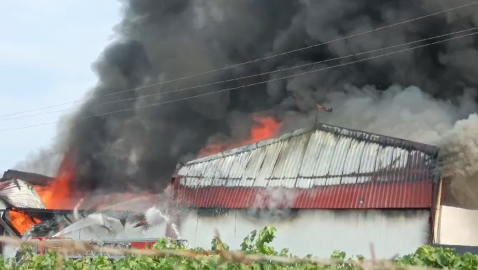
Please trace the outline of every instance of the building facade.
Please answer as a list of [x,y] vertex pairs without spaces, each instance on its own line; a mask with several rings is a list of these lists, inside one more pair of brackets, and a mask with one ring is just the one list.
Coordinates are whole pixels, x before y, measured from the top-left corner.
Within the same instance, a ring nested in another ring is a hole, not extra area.
[[300,130],[272,139],[189,162],[179,169],[172,181],[174,200],[182,210],[177,221],[181,238],[188,239],[192,246],[209,247],[215,228],[219,230],[224,241],[236,249],[250,231],[272,225],[278,227],[277,238],[273,244],[277,249],[289,248],[291,253],[302,256],[311,253],[326,258],[335,250],[344,251],[351,255],[368,255],[370,243],[374,245],[377,256],[383,258],[410,253],[420,246],[432,242],[436,183],[440,180],[437,171],[438,147],[328,125],[320,124],[314,128]]
[[[192,247],[210,248],[217,228],[222,239],[234,249],[239,248],[244,238],[253,230],[260,230],[266,226],[275,226],[278,230],[273,245],[276,249],[289,248],[292,254],[302,256],[309,254],[327,258],[335,250],[345,251],[349,255],[359,255],[370,256],[371,243],[378,258],[384,258],[411,253],[422,244],[439,243],[440,236],[449,244],[455,244],[443,230],[453,225],[437,222],[438,188],[441,181],[437,169],[438,147],[322,124],[313,128],[300,130],[275,138],[192,161],[179,168],[165,194],[131,200],[120,204],[120,210],[112,206],[111,211],[121,211],[144,212],[149,224],[144,227],[135,227],[136,222],[124,222],[115,233],[92,233],[92,225],[88,222],[88,217],[75,222],[65,229],[71,230],[62,237],[77,239],[124,239],[159,238],[163,236],[188,240]],[[24,191],[34,191],[26,186],[18,190],[17,181],[0,183],[0,199],[8,206],[20,207],[33,216],[42,205],[24,205],[28,201],[36,202],[37,195],[28,193],[29,200],[25,200]],[[15,252],[11,247],[4,247],[3,254]],[[441,219],[450,215],[444,210],[442,214]],[[36,216],[43,221],[51,220],[50,216],[43,218]],[[109,218],[120,219],[114,215]]]

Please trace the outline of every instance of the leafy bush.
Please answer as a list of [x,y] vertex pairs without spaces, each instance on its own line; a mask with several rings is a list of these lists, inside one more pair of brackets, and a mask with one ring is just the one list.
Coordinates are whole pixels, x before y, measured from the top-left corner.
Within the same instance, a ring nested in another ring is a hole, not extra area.
[[[43,256],[35,254],[27,248],[24,255],[19,262],[13,259],[4,260],[0,256],[0,269],[57,269],[60,265],[64,269],[156,269],[205,269],[209,270],[222,269],[253,269],[257,270],[268,269],[272,270],[289,269],[317,269],[330,270],[334,269],[353,270],[363,269],[355,264],[364,261],[364,257],[346,258],[345,252],[336,251],[331,255],[331,259],[343,261],[327,266],[322,266],[308,262],[301,261],[298,257],[292,256],[287,248],[277,252],[270,244],[274,240],[276,229],[272,227],[265,227],[262,231],[252,231],[244,240],[240,247],[240,253],[233,254],[252,255],[262,255],[266,257],[261,261],[239,263],[228,261],[224,254],[229,254],[229,247],[218,238],[214,238],[211,243],[211,251],[207,252],[201,249],[193,249],[198,253],[208,255],[195,258],[190,258],[173,255],[168,255],[160,257],[145,256],[141,257],[130,255],[114,260],[104,256],[99,256],[92,258],[71,259],[63,258],[54,252],[50,251]],[[405,270],[407,266],[418,266],[453,269],[474,270],[478,269],[478,256],[469,253],[462,255],[451,249],[447,249],[423,246],[414,253],[397,259],[393,262]],[[166,239],[161,239],[151,248],[155,250],[180,250],[185,249],[176,244],[171,245]],[[285,256],[281,258],[298,259],[294,264],[273,263],[268,256]],[[306,258],[313,258],[309,254]],[[383,266],[378,268],[387,268]]]

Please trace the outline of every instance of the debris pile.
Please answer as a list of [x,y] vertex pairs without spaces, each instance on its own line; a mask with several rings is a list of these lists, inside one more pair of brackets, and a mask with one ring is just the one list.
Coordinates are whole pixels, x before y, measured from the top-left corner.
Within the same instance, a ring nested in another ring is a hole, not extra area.
[[[81,201],[74,209],[51,209],[47,208],[36,190],[38,186],[47,186],[55,179],[50,177],[22,172],[8,170],[0,180],[0,224],[2,229],[10,235],[20,237],[24,240],[39,238],[65,238],[81,240],[88,240],[97,239],[110,240],[114,239],[120,241],[131,234],[128,230],[137,230],[137,236],[157,225],[163,225],[169,223],[169,218],[165,215],[166,211],[160,208],[165,206],[158,203],[162,199],[159,195],[133,197],[125,202],[125,195],[91,196]],[[157,238],[164,236],[165,230],[155,232]],[[124,198],[121,203],[117,198]]]

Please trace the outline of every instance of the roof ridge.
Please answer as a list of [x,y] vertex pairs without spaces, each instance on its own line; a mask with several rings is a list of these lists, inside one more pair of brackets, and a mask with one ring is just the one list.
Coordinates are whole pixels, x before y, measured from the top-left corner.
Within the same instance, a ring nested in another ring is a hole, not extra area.
[[[360,140],[379,143],[383,145],[392,145],[401,148],[411,148],[418,151],[428,153],[426,154],[438,155],[439,149],[437,146],[420,143],[412,141],[365,131],[357,130],[322,123],[318,123],[313,127],[303,128],[288,132],[276,137],[264,140],[254,143],[231,149],[212,155],[207,156],[187,162],[184,166],[186,166],[210,161],[238,154],[247,152],[281,142],[285,140],[305,134],[314,132],[319,130],[320,131],[337,134],[344,136],[351,137]],[[383,139],[387,139],[384,143]],[[379,142],[380,138],[383,141]]]

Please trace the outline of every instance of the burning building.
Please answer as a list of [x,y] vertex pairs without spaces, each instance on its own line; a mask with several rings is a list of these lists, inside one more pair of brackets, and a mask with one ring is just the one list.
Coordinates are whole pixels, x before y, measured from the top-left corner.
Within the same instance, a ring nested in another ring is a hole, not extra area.
[[314,128],[298,130],[278,137],[191,161],[180,168],[172,182],[175,202],[182,208],[194,210],[180,217],[180,234],[191,241],[192,246],[208,247],[214,232],[213,227],[218,228],[224,241],[237,248],[250,230],[273,224],[278,228],[278,237],[274,244],[280,248],[288,247],[293,254],[304,255],[312,252],[321,257],[328,256],[335,250],[342,250],[350,254],[362,254],[369,249],[369,244],[373,243],[380,258],[413,252],[417,247],[433,241],[436,194],[440,176],[437,170],[438,147],[354,130],[321,124]]
[[457,205],[442,179],[438,156],[440,149],[435,146],[324,124],[320,124],[277,136],[281,125],[270,118],[256,117],[257,125],[251,131],[250,137],[241,142],[212,144],[202,150],[199,158],[180,165],[164,193],[152,195],[116,194],[85,197],[84,201],[76,201],[76,209],[57,209],[45,206],[45,201],[52,206],[64,199],[61,194],[56,198],[49,195],[69,186],[69,170],[64,161],[57,178],[52,178],[15,171],[6,172],[0,184],[0,201],[3,212],[0,221],[5,234],[27,238],[44,237],[86,240],[99,239],[113,243],[149,243],[162,236],[188,240],[193,247],[208,248],[215,229],[219,229],[222,239],[233,247],[238,247],[246,234],[253,230],[272,225],[278,228],[278,237],[274,243],[277,248],[288,247],[293,254],[304,255],[313,252],[320,257],[327,256],[334,250],[342,250],[350,254],[364,254],[372,242],[379,258],[410,253],[423,244],[460,245],[475,241],[467,229],[457,236],[452,223],[467,216],[470,221],[475,217],[462,208],[452,208]]
[[[141,236],[142,228],[126,232],[125,230],[132,229],[135,224],[141,223],[145,218],[143,209],[147,209],[159,204],[157,200],[158,196],[137,197],[126,203],[115,204],[120,196],[123,200],[133,198],[133,194],[112,194],[99,197],[86,197],[87,203],[82,203],[82,200],[70,200],[67,196],[74,193],[69,183],[69,171],[63,166],[56,178],[25,172],[8,170],[0,180],[0,234],[10,236],[19,237],[25,240],[40,238],[63,238],[81,240],[101,240],[116,246],[120,244],[134,246],[142,246],[146,243],[154,243],[158,237],[135,239],[131,238],[132,233]],[[1,245],[1,254],[5,257],[13,257],[17,252],[16,247],[9,245]],[[156,235],[165,235],[162,233]]]
[[[91,213],[110,205],[116,211],[125,210],[124,198],[136,199],[129,187],[158,193],[167,186],[179,160],[187,160],[199,153],[202,158],[189,162],[179,170],[170,187],[179,209],[195,209],[183,218],[181,210],[177,221],[181,234],[201,246],[207,245],[211,235],[196,237],[196,230],[217,224],[228,242],[234,244],[251,229],[259,226],[253,217],[271,217],[280,229],[277,245],[293,246],[292,250],[299,254],[309,248],[301,242],[310,243],[311,239],[326,246],[319,255],[326,255],[334,247],[363,254],[363,245],[372,240],[386,256],[394,251],[407,252],[418,244],[429,242],[434,233],[450,225],[437,226],[434,204],[438,196],[437,147],[412,142],[439,144],[442,134],[452,129],[455,122],[476,111],[476,96],[472,90],[478,86],[476,66],[465,60],[477,58],[477,40],[470,36],[399,54],[351,64],[344,57],[351,55],[360,60],[359,54],[402,44],[404,48],[411,49],[410,41],[428,43],[431,37],[460,31],[478,21],[470,6],[441,13],[451,7],[444,1],[417,0],[413,3],[389,0],[345,1],[201,1],[180,0],[146,1],[124,0],[124,17],[115,30],[117,39],[105,49],[94,65],[99,82],[66,125],[60,125],[60,147],[53,146],[51,151],[61,155],[68,149],[74,149],[73,154],[67,154],[55,178],[28,177],[8,172],[4,186],[21,185],[30,199],[14,200],[11,194],[2,199],[7,207],[23,208],[20,203],[40,200],[41,204],[26,205],[23,210],[29,225],[44,220],[39,213],[70,213],[84,197],[81,209]],[[296,131],[273,140],[283,126],[303,127],[314,119],[316,102],[326,102],[338,110],[322,120],[328,123],[404,138],[408,141],[320,124],[317,129]],[[144,222],[153,236],[163,235],[165,223]],[[149,208],[134,201],[127,209],[144,211]],[[302,227],[317,238],[307,238],[295,232]],[[280,120],[260,116],[257,112],[269,112]],[[324,72],[311,73],[318,65]],[[150,216],[162,216],[164,211],[157,214],[153,209]],[[375,31],[392,25],[397,26],[384,31]],[[386,239],[398,244],[385,245]],[[238,149],[223,152],[231,147]]]
[[[33,237],[49,237],[59,230],[73,223],[78,219],[73,216],[73,210],[78,201],[74,195],[74,188],[72,188],[72,174],[74,170],[71,162],[69,153],[66,153],[65,157],[60,166],[58,173],[55,177],[51,177],[38,174],[13,170],[6,171],[0,181],[0,214],[1,234],[27,239]],[[11,252],[11,248],[2,249],[3,254]]]

